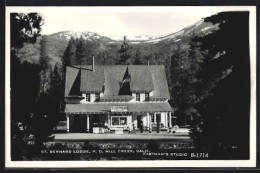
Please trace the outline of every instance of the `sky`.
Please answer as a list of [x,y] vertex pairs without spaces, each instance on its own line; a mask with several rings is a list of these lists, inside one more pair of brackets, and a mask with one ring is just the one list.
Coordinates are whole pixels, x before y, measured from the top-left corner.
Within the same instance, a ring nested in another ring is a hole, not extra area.
[[227,8],[219,7],[83,7],[61,8],[57,7],[55,8],[38,8],[37,12],[43,16],[44,22],[41,33],[46,35],[62,31],[86,31],[95,32],[103,36],[116,37],[123,37],[124,35],[133,36],[141,35],[160,36],[171,34],[197,22],[203,18],[217,13],[223,11],[230,11],[239,8],[237,7],[225,7]]

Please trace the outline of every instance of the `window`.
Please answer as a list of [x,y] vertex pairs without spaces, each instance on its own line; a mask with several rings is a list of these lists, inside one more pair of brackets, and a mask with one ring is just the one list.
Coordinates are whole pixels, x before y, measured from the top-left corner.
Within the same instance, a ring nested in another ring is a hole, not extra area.
[[127,117],[125,116],[113,116],[111,117],[112,125],[115,126],[122,126],[127,125]]
[[136,101],[140,101],[140,93],[136,93]]
[[157,121],[161,122],[161,114],[159,113],[155,113],[157,114],[151,114],[151,121],[152,123],[156,123]]
[[100,101],[100,93],[95,93],[95,101]]
[[145,93],[145,101],[149,101],[149,93]]
[[87,93],[86,96],[86,101],[89,102],[90,102],[90,93]]
[[154,118],[154,114],[151,114],[151,122],[154,123],[155,122]]

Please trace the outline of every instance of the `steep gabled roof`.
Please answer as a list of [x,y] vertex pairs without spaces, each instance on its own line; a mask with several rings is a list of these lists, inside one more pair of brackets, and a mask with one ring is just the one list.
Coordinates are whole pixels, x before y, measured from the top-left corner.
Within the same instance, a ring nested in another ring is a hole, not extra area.
[[80,90],[82,91],[97,92],[101,92],[102,90],[103,85],[105,80],[104,75],[104,69],[100,68],[96,68],[94,72],[90,70],[82,69],[81,72],[81,77]]
[[92,66],[81,66],[81,70],[79,70],[79,66],[73,67],[67,67],[66,77],[66,81],[65,96],[69,96],[73,84],[74,84],[78,74],[80,74],[80,92],[101,92],[104,88],[104,97],[118,96],[120,88],[127,70],[130,76],[130,90],[133,92],[147,92],[153,91],[153,96],[150,98],[162,98],[169,99],[170,97],[165,73],[165,69],[163,65],[102,65],[95,65],[95,71],[92,71]]
[[117,66],[100,66],[95,68],[104,68],[105,74],[105,85],[104,96],[117,96],[119,93],[120,87],[123,80],[124,75],[126,70],[126,66],[119,65]]
[[131,82],[130,87],[131,85],[131,91],[151,91],[154,89],[154,85],[152,79],[151,66],[145,65],[131,65],[133,66],[129,66],[129,72],[131,76]]
[[169,100],[170,96],[167,81],[166,77],[165,70],[164,66],[160,65],[161,66],[158,66],[154,65],[156,66],[151,66],[152,79],[154,86],[154,94],[152,98],[168,98]]
[[77,85],[77,81],[76,79],[79,74],[79,71],[81,71],[77,68],[75,68],[67,66],[66,70],[66,74],[65,89],[65,97],[70,95],[74,95],[70,93],[72,92],[71,91],[73,90],[73,84],[74,86]]

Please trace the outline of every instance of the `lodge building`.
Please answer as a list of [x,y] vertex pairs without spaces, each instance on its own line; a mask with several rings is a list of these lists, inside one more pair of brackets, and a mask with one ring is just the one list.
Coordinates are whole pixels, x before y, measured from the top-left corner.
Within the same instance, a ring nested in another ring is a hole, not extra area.
[[82,132],[97,133],[95,129],[98,128],[104,128],[112,131],[119,129],[125,130],[134,129],[140,129],[142,125],[144,130],[154,131],[159,124],[161,130],[172,128],[172,109],[169,103],[170,96],[166,77],[164,65],[98,65],[94,66],[94,59],[93,61],[93,65],[85,66],[66,66],[66,72],[65,95],[65,101],[66,103],[65,110],[67,121],[67,132]]

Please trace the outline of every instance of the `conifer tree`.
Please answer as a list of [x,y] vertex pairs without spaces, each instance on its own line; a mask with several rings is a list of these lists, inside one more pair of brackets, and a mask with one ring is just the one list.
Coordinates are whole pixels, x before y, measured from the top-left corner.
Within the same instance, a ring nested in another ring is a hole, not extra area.
[[249,46],[248,12],[224,12],[205,18],[205,22],[211,22],[214,24],[218,24],[219,29],[216,31],[203,37],[197,37],[192,40],[203,53],[203,60],[200,72],[197,77],[198,81],[198,88],[200,88],[200,103],[198,107],[203,117],[204,121],[201,143],[211,148],[227,147],[234,146],[239,149],[238,157],[248,158],[249,132],[250,79],[249,62]]
[[188,66],[187,68],[188,62],[188,50],[183,48],[181,44],[178,44],[171,57],[171,65],[170,69],[171,73],[170,80],[170,90],[172,98],[172,104],[176,110],[180,111],[182,108],[182,110],[185,109],[184,106],[186,104],[186,100],[187,98],[185,96],[186,89],[188,86],[188,82],[187,77],[188,79],[188,72],[187,74]]
[[50,60],[50,59],[48,55],[48,43],[47,36],[42,36],[42,38],[40,44],[40,56],[39,63],[44,71],[48,68],[48,64]]
[[141,59],[141,55],[142,57],[141,53],[142,55],[141,48],[140,47],[142,46],[138,46],[135,53],[134,58],[134,63],[132,64],[138,65],[142,64]]
[[70,66],[76,64],[76,42],[74,38],[72,36],[69,41],[66,49],[62,57],[62,77],[64,81],[65,79],[65,74],[66,66]]
[[117,64],[131,64],[130,59],[130,54],[131,48],[127,39],[126,36],[124,36],[123,41],[121,45],[121,47],[119,51],[118,51],[120,54],[119,60]]
[[77,65],[83,65],[83,61],[86,56],[86,53],[85,42],[82,36],[80,38],[76,40],[76,61],[75,61]]
[[41,83],[40,93],[41,92],[47,92],[49,88],[50,80],[50,75],[51,67],[49,63],[50,59],[49,55],[48,54],[48,43],[47,36],[43,36],[40,43],[41,48],[40,49],[40,56],[39,63],[42,69],[40,73]]
[[59,111],[63,110],[62,109],[61,105],[62,105],[64,99],[63,95],[64,91],[63,86],[64,88],[62,81],[62,77],[60,71],[61,71],[59,66],[60,65],[56,64],[53,71],[52,71],[50,79],[50,89],[49,96],[50,94],[50,99],[49,101],[51,102],[50,107],[51,111],[50,113],[52,117],[51,117],[53,121],[57,124],[59,119]]

